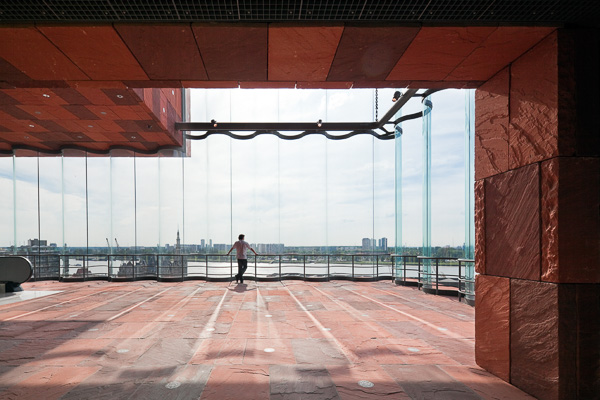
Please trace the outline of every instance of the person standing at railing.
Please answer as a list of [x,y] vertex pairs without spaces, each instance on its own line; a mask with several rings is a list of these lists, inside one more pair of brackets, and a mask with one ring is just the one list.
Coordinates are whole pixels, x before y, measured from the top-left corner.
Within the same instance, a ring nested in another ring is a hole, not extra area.
[[234,243],[232,247],[227,254],[228,256],[232,250],[236,249],[236,254],[238,265],[238,273],[235,277],[236,279],[236,283],[244,283],[243,279],[243,275],[247,268],[247,250],[249,249],[256,255],[258,255],[254,249],[244,240],[245,236],[244,234],[240,234],[238,237],[239,240]]

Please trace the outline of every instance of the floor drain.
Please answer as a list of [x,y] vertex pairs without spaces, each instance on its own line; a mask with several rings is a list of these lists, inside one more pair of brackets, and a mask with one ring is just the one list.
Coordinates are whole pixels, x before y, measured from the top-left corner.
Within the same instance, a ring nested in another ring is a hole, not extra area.
[[271,353],[269,352],[273,352],[276,350],[272,348],[266,348],[265,347],[264,352]]
[[181,383],[177,381],[173,381],[168,383],[164,386],[168,389],[175,389],[181,386]]
[[371,382],[366,380],[362,380],[358,382],[358,385],[365,388],[370,388],[374,386],[374,383]]
[[129,352],[129,349],[120,349],[116,351],[118,352],[116,353],[121,353],[121,354]]
[[412,352],[419,352],[420,350],[416,348],[411,347],[406,350],[408,350]]

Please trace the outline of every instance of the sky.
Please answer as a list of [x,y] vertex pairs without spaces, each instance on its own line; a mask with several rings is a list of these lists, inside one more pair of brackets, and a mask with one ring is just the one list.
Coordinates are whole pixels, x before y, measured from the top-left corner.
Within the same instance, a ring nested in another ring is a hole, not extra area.
[[[330,141],[321,136],[311,136],[289,142],[270,135],[247,141],[236,141],[223,136],[192,142],[191,158],[137,157],[89,157],[86,170],[84,157],[40,157],[38,190],[37,159],[0,157],[0,247],[12,244],[16,225],[18,245],[38,236],[38,192],[40,197],[40,237],[59,244],[104,246],[107,238],[114,247],[116,237],[121,246],[173,244],[178,229],[185,243],[199,243],[203,239],[228,244],[242,232],[253,243],[283,243],[289,246],[359,246],[363,237],[376,238],[387,237],[391,247],[395,236],[395,144],[393,140],[383,141],[364,135],[341,141]],[[229,89],[225,90],[193,90],[191,94],[191,121],[277,122],[313,122],[321,119],[325,122],[370,122],[383,115],[392,105],[393,90],[378,90],[378,113],[374,108],[376,93],[371,89],[329,90],[294,90]],[[464,241],[464,91],[445,90],[433,94],[432,129],[432,244],[460,246]],[[422,137],[419,119],[403,123],[402,155],[403,245],[421,246]],[[421,111],[420,99],[414,98],[403,108],[402,114]],[[16,216],[12,211],[16,195]],[[16,181],[13,187],[13,161]]]
[[[222,137],[192,142],[192,157],[200,151],[208,160],[209,198],[214,191],[227,190],[226,183],[232,183],[232,197],[210,202],[212,207],[207,213],[208,225],[205,232],[186,229],[188,237],[197,233],[219,237],[243,232],[261,242],[281,243],[292,245],[317,245],[325,243],[330,246],[359,245],[363,237],[387,237],[392,244],[394,236],[395,197],[394,186],[395,150],[394,141],[381,141],[368,136],[361,136],[342,141],[330,141],[318,136],[289,141],[263,136],[251,141],[237,141]],[[321,119],[325,122],[369,122],[375,120],[375,91],[370,89],[332,90],[233,90],[200,90],[192,92],[191,121],[254,122],[262,121],[311,122]],[[464,235],[464,91],[446,90],[433,94],[432,131],[432,244],[462,246]],[[403,123],[403,243],[409,246],[419,246],[421,242],[422,135],[420,119]],[[393,90],[378,90],[379,118],[392,106]],[[403,109],[404,114],[421,111],[420,98],[414,98]],[[231,223],[224,225],[218,223],[228,218]],[[227,162],[231,153],[231,167]]]

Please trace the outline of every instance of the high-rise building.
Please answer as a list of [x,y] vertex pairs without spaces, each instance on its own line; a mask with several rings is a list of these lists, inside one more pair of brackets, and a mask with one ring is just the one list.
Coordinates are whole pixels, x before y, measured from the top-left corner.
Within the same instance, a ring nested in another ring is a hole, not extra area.
[[379,239],[378,244],[379,249],[383,251],[387,251],[388,249],[388,240],[386,237],[382,237],[384,238]]
[[362,241],[362,249],[363,251],[367,251],[371,249],[371,239],[367,238],[363,238]]

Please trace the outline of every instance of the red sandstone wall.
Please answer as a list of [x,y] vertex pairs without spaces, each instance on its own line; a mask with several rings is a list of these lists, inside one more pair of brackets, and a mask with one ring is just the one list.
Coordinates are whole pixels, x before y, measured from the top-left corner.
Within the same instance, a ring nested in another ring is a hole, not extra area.
[[168,89],[162,88],[145,88],[143,89],[134,89],[134,91],[144,102],[153,113],[159,120],[163,128],[168,131],[171,136],[176,140],[179,145],[183,145],[183,136],[181,132],[175,130],[174,126],[175,122],[182,121],[182,113],[181,88]]
[[476,361],[484,368],[535,396],[544,399],[600,398],[600,139],[597,105],[600,88],[598,84],[598,31],[558,30],[548,36],[509,66],[480,87],[476,94],[475,192],[476,270],[479,274],[476,283]]

